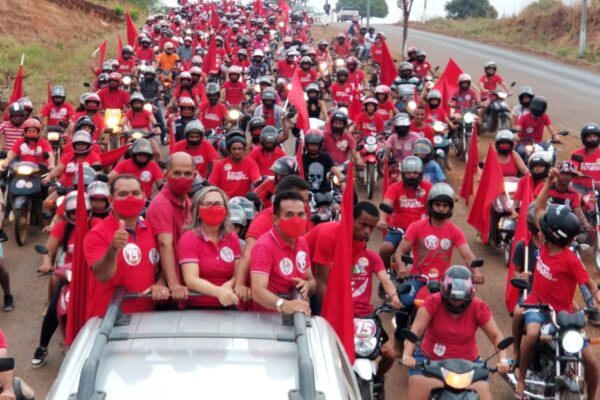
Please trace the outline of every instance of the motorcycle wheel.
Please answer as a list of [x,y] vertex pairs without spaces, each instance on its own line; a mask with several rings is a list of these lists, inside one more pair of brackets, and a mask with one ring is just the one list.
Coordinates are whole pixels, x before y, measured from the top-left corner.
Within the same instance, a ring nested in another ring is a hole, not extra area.
[[504,258],[507,269],[508,268],[510,263],[510,259],[512,247],[513,240],[511,237],[508,242],[504,243],[503,248]]
[[372,199],[374,193],[375,177],[375,165],[373,164],[367,164],[366,168],[367,180],[367,195],[368,199]]
[[357,376],[358,385],[359,387],[359,391],[361,395],[361,399],[366,400],[373,400],[373,381],[367,381]]
[[14,227],[15,238],[19,246],[23,246],[26,242],[28,237],[31,221],[31,208],[20,209],[14,210],[14,214],[15,218]]

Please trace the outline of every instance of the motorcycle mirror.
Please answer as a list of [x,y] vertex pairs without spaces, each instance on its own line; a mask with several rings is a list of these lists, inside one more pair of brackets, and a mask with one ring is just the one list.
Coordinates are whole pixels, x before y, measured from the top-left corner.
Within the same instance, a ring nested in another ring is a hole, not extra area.
[[5,358],[0,358],[0,372],[4,372],[9,371],[14,369],[14,358],[10,357],[3,357]]
[[97,174],[95,178],[95,180],[107,183],[109,182],[109,179],[108,175],[101,173],[103,174]]
[[484,260],[482,259],[476,259],[472,261],[470,265],[472,269],[473,268],[480,268],[484,266]]
[[478,165],[480,169],[483,169],[485,164],[483,163],[485,162],[481,161],[478,163]]
[[89,86],[91,86],[89,82],[84,82],[83,85],[84,87],[89,88],[91,87]]
[[40,254],[44,254],[45,255],[49,253],[49,251],[46,246],[39,244],[38,244],[34,246],[35,251]]
[[434,70],[435,72],[439,71],[440,67],[439,65],[437,66],[436,66]]
[[412,343],[417,343],[418,341],[418,336],[408,328],[403,328],[400,333],[401,337],[408,341]]
[[413,264],[414,262],[413,257],[409,255],[405,254],[404,253],[401,257],[401,260],[406,264]]
[[1,151],[0,152],[0,159],[5,159],[7,156],[7,152],[3,150]]
[[510,85],[510,87],[514,87],[516,85],[516,81],[513,81]]
[[63,196],[67,194],[70,190],[71,189],[67,188],[61,186],[57,188],[57,193],[59,196]]
[[94,171],[99,172],[97,171],[102,171],[102,166],[99,164],[93,164],[95,165],[91,165],[91,167]]
[[403,283],[397,287],[397,294],[400,295],[411,293],[412,287],[409,283],[405,282],[406,283]]
[[579,154],[572,154],[571,156],[571,160],[575,161],[580,163],[584,161],[584,159],[583,155]]
[[513,344],[515,339],[514,338],[513,336],[508,336],[503,339],[498,343],[497,348],[499,350],[504,350],[506,349]]
[[262,203],[258,195],[254,192],[248,192],[245,197],[249,200],[253,202],[257,210],[261,209],[261,207],[260,207]]
[[569,131],[565,130],[563,131],[558,132],[558,134],[562,136],[566,136],[569,135]]
[[162,169],[166,169],[167,165],[165,161],[159,160],[160,161],[156,161],[160,168]]
[[46,160],[50,159],[49,158],[49,153],[47,152],[43,152],[42,154],[42,158]]
[[530,289],[530,285],[528,281],[524,279],[520,278],[515,278],[511,279],[511,285],[520,290],[528,290]]
[[429,293],[438,293],[440,290],[441,286],[439,281],[430,281],[427,286]]
[[391,205],[382,202],[379,206],[379,209],[387,214],[393,214],[393,208]]
[[68,123],[64,121],[60,121],[58,124],[61,128],[65,129],[68,128],[69,124]]

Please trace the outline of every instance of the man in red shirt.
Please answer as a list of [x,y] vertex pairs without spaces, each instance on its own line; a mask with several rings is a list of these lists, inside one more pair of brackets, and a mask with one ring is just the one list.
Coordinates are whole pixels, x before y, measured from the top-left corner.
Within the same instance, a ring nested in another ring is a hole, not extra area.
[[338,110],[333,113],[330,119],[330,122],[324,134],[324,149],[331,157],[336,164],[342,164],[351,158],[355,160],[357,165],[361,166],[365,164],[360,155],[356,150],[356,143],[352,135],[349,134],[346,130],[348,123],[347,116],[342,112]]
[[64,123],[69,124],[75,112],[73,106],[69,103],[65,101],[66,97],[65,89],[61,86],[54,86],[51,90],[51,100],[42,107],[40,114],[42,117],[42,121],[46,126],[59,125],[59,123]]
[[17,157],[23,162],[31,162],[36,164],[44,164],[50,169],[54,168],[55,164],[55,160],[51,145],[46,139],[41,138],[42,125],[39,121],[33,118],[28,118],[22,125],[23,132],[23,137],[16,141],[4,160],[0,164],[0,170],[5,170],[12,161]]
[[224,127],[226,120],[228,111],[226,106],[220,102],[220,89],[218,84],[211,82],[206,86],[206,94],[208,101],[201,104],[199,108],[199,118],[205,129],[214,129],[220,127]]
[[229,106],[238,106],[243,102],[246,88],[246,82],[240,81],[241,73],[241,67],[237,66],[231,66],[229,69],[229,79],[223,83],[222,90],[222,96],[225,100]]
[[[580,132],[580,137],[583,147],[579,148],[572,153],[575,155],[579,155],[584,159],[581,161],[574,161],[580,172],[585,175],[592,177],[595,182],[600,182],[600,151],[599,147],[600,143],[600,126],[595,123],[587,123],[582,128]],[[580,177],[576,177],[573,182],[575,187],[581,192],[587,192],[592,190],[592,180]]]
[[260,135],[260,146],[254,148],[248,157],[255,161],[258,166],[261,176],[274,176],[275,174],[271,169],[271,167],[276,160],[287,155],[281,147],[276,145],[277,139],[279,135],[275,127],[269,125],[264,127]]
[[88,304],[87,314],[88,318],[96,316],[100,317],[105,314],[115,289],[123,285],[129,293],[151,293],[152,297],[125,301],[121,310],[126,313],[149,311],[154,310],[153,301],[161,301],[169,298],[169,290],[164,285],[162,278],[155,282],[155,274],[160,259],[152,228],[148,222],[139,217],[145,205],[145,197],[139,181],[131,175],[120,175],[112,182],[111,195],[112,213],[98,224],[86,235],[84,242],[84,251],[86,260],[94,275],[89,285]]
[[[306,230],[306,212],[304,200],[301,195],[296,192],[287,191],[276,195],[273,207],[273,226],[271,230],[260,237],[252,249],[250,271],[253,302],[252,307],[255,311],[277,310],[279,313],[290,314],[301,312],[308,316],[312,313],[307,299],[316,290],[316,282],[312,273],[308,246],[303,236]],[[286,300],[279,296],[289,294],[293,288],[297,288],[302,298]]]
[[303,91],[308,85],[317,81],[318,76],[317,72],[312,68],[312,61],[310,57],[304,56],[300,61],[300,69],[298,70],[298,74]]
[[25,120],[25,110],[19,103],[15,102],[9,106],[9,120],[0,123],[0,147],[2,150],[9,151],[17,140],[22,137],[23,130],[22,125]]
[[218,153],[210,142],[204,139],[204,128],[199,120],[192,120],[184,128],[185,139],[176,143],[173,149],[174,152],[183,152],[189,154],[192,158],[194,162],[196,170],[204,180],[209,176],[213,168],[213,165],[219,157]]
[[129,102],[130,96],[128,92],[120,88],[122,80],[119,73],[114,72],[109,75],[108,86],[98,91],[98,95],[101,101],[101,108],[105,110],[108,109],[115,109],[124,110]]
[[384,121],[381,115],[377,114],[378,102],[374,97],[367,97],[363,102],[363,104],[365,111],[361,112],[356,118],[355,123],[349,130],[350,135],[356,133],[359,141],[368,136],[378,136],[384,132]]
[[288,81],[292,79],[294,73],[297,67],[296,63],[296,59],[299,55],[298,51],[294,48],[287,50],[285,59],[278,61],[276,66],[277,76],[284,78]]
[[346,57],[350,56],[351,51],[350,44],[346,42],[346,38],[345,38],[344,34],[339,34],[335,43],[333,47],[334,52],[337,57],[340,57],[345,59]]
[[356,86],[357,85],[361,86],[365,86],[365,74],[363,70],[358,68],[358,60],[355,56],[351,56],[346,59],[346,65],[349,72],[349,76],[348,81]]
[[178,301],[188,299],[188,289],[183,285],[175,254],[175,249],[185,227],[189,225],[191,216],[191,201],[188,194],[192,187],[195,173],[193,160],[190,155],[182,152],[174,152],[167,161],[166,179],[167,183],[151,202],[147,211],[147,218],[152,227],[158,243],[158,251],[160,256],[162,273],[169,288],[173,300]]
[[[488,96],[492,92],[497,90],[498,84],[504,89],[507,94],[510,94],[510,91],[504,80],[501,75],[497,74],[497,64],[492,61],[485,63],[484,70],[485,74],[480,77],[479,82],[479,86],[480,92],[482,97]],[[492,99],[488,99],[488,105],[491,100]]]
[[86,96],[84,103],[84,111],[76,112],[73,116],[72,121],[73,121],[67,130],[67,134],[70,135],[77,131],[76,124],[79,119],[87,116],[95,123],[95,130],[92,135],[93,140],[97,142],[105,132],[106,126],[105,120],[100,112],[101,102],[99,96],[95,93],[91,93]]
[[426,124],[426,110],[424,106],[418,105],[413,114],[413,119],[411,122],[410,132],[414,132],[419,134],[423,137],[429,139],[433,144],[434,132],[433,127]]
[[419,50],[416,54],[416,61],[413,63],[415,67],[415,72],[418,78],[422,80],[428,75],[435,76],[435,72],[434,72],[430,63],[426,59],[427,55],[425,51]]
[[533,142],[538,143],[542,142],[545,128],[547,128],[551,135],[553,140],[562,144],[561,138],[552,124],[550,117],[546,114],[547,102],[543,97],[538,96],[532,99],[530,105],[530,112],[521,116],[517,122],[518,140],[517,151],[522,158],[525,158],[524,147]]
[[143,61],[147,63],[148,66],[152,65],[155,59],[155,54],[154,50],[151,46],[152,42],[151,39],[146,36],[140,39],[141,45],[136,50],[135,55],[135,59],[139,61]]
[[381,65],[383,53],[383,41],[385,40],[385,36],[382,32],[378,32],[375,37],[375,41],[371,46],[370,51],[372,62]]
[[347,107],[350,105],[353,98],[353,94],[354,92],[352,83],[348,82],[349,74],[347,68],[338,68],[336,75],[336,81],[331,85],[329,89],[331,94],[332,100],[336,102],[338,107]]
[[134,142],[130,150],[131,157],[120,161],[109,174],[109,181],[113,180],[119,175],[126,174],[130,174],[136,177],[140,182],[146,198],[152,198],[153,187],[161,188],[163,180],[163,175],[162,171],[156,162],[152,160],[153,152],[152,148],[148,139],[140,138]]
[[209,178],[209,183],[220,188],[231,198],[237,196],[244,196],[252,189],[252,185],[260,178],[260,172],[258,166],[254,160],[244,156],[247,143],[245,137],[235,136],[228,139],[226,145],[229,156],[217,162]]

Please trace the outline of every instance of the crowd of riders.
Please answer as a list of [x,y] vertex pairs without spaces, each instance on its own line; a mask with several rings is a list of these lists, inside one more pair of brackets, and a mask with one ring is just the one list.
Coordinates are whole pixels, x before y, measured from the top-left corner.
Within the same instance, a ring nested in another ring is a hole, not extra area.
[[[86,317],[103,316],[116,287],[124,285],[129,292],[152,294],[148,297],[124,301],[123,312],[234,307],[244,311],[319,314],[331,271],[340,224],[336,217],[323,221],[318,214],[318,197],[332,193],[342,194],[349,164],[360,174],[366,167],[371,137],[381,144],[377,172],[385,173],[382,160],[389,164],[389,185],[383,190],[381,205],[355,199],[353,218],[352,293],[356,318],[373,314],[371,290],[375,276],[381,285],[381,297],[397,310],[395,332],[384,345],[376,379],[381,383],[396,359],[409,367],[408,399],[425,399],[441,382],[423,374],[420,361],[456,358],[480,361],[476,335],[480,327],[495,347],[504,339],[489,306],[475,293],[487,281],[453,213],[457,196],[446,180],[451,150],[444,152],[437,146],[439,135],[451,138],[459,132],[469,109],[483,133],[496,100],[512,93],[493,62],[487,62],[477,82],[467,72],[459,75],[455,92],[447,99],[434,86],[436,72],[423,49],[410,47],[390,87],[377,80],[386,35],[353,19],[349,29],[331,41],[311,39],[311,17],[301,8],[293,12],[265,2],[263,9],[224,3],[216,6],[201,4],[174,8],[167,13],[148,16],[134,46],[124,46],[115,59],[91,63],[94,75],[89,91],[77,97],[59,85],[52,87],[48,102],[37,106],[27,97],[9,105],[0,128],[0,145],[4,154],[0,169],[5,174],[26,162],[38,168],[42,212],[37,222],[48,236],[38,272],[51,275],[39,343],[30,362],[35,369],[45,365],[52,336],[61,324],[61,293],[70,280],[54,271],[73,265],[77,208],[87,209],[89,231],[84,240],[85,261],[90,271]],[[582,195],[593,190],[600,179],[600,126],[589,122],[581,129],[581,143],[572,161],[558,162],[547,154],[546,131],[555,146],[562,140],[547,113],[548,101],[526,85],[517,91],[518,103],[510,112],[510,124],[491,132],[504,176],[533,180],[536,199],[527,225],[533,236],[530,267],[516,272],[531,282],[530,295],[521,299],[522,305],[545,304],[557,312],[578,310],[574,298],[576,286],[587,285],[596,303],[600,305],[600,292],[568,245],[583,231],[596,230],[581,208]],[[517,372],[516,396],[523,399],[526,372],[549,312],[518,305],[513,314],[514,351],[511,358],[504,349],[498,353],[497,372]],[[287,98],[296,75],[304,93],[311,128],[300,129],[299,114]],[[599,367],[587,345],[582,351],[588,398],[595,398]],[[16,308],[0,248],[0,282],[4,295],[4,312]],[[4,223],[14,207],[12,196],[1,196],[0,243],[8,240]],[[492,399],[489,383],[482,380],[472,385],[482,399]],[[78,170],[84,170],[85,204],[77,204]],[[380,249],[369,249],[369,241],[378,230],[385,233]],[[412,295],[398,295],[397,284],[410,282]],[[421,338],[418,345],[405,339],[404,328]],[[521,198],[516,194],[511,216],[516,220]],[[282,296],[296,287],[302,296],[298,300]],[[128,147],[116,161],[106,156],[123,147]],[[461,255],[462,266],[451,263],[454,248]],[[427,282],[439,282],[438,290],[430,291]],[[526,151],[531,145],[541,146],[532,155]],[[6,346],[0,329],[0,352]],[[58,145],[49,135],[58,132]]]

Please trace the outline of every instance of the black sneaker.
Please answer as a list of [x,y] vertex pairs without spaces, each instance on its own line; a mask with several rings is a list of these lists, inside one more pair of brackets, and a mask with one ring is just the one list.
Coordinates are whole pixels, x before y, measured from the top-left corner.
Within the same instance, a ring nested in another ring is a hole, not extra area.
[[14,306],[14,300],[12,295],[5,295],[4,298],[4,302],[3,311],[8,312],[13,311],[15,307]]
[[4,242],[8,241],[8,237],[4,230],[2,229],[0,229],[0,242]]
[[32,359],[31,364],[33,369],[39,368],[44,365],[48,352],[47,348],[41,347],[37,347],[34,353],[34,355]]

